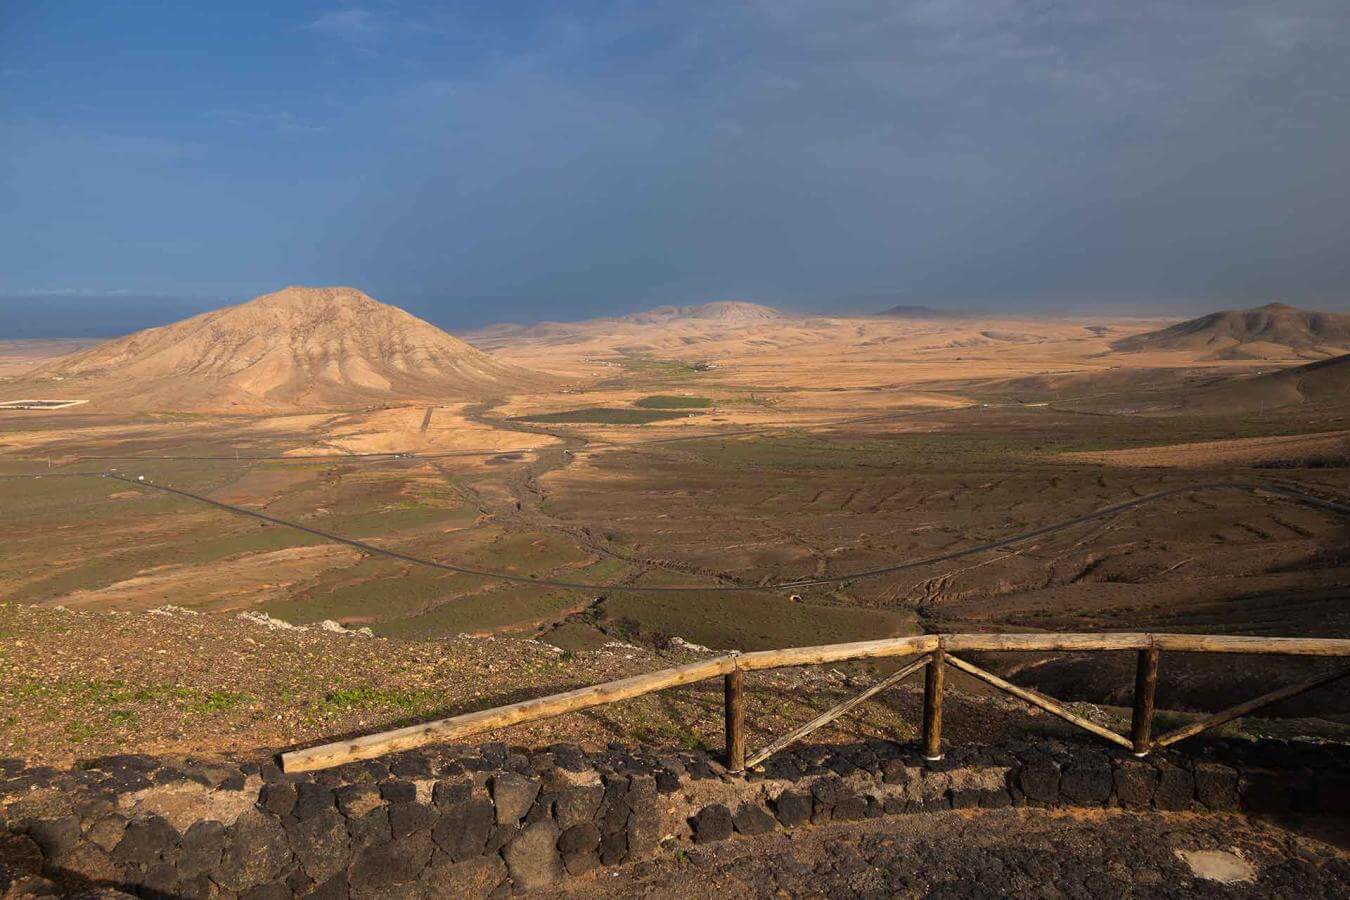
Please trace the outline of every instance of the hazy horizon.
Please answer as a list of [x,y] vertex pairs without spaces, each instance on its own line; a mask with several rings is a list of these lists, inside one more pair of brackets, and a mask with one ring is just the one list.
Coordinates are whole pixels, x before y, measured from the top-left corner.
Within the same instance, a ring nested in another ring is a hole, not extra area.
[[[226,298],[157,296],[50,294],[0,298],[0,340],[75,339],[110,338],[172,323],[205,312],[248,301],[252,297]],[[1050,317],[1081,318],[1184,318],[1203,315],[1226,307],[1189,303],[1131,304],[1073,304],[1044,308],[1000,309],[991,305],[895,303],[890,306],[930,307],[940,312],[972,316],[1041,318]],[[468,332],[495,325],[529,325],[545,322],[573,322],[642,312],[656,307],[646,305],[623,308],[596,315],[541,315],[511,318],[492,317],[490,305],[471,311],[425,299],[402,303],[378,296],[374,298],[401,308],[449,332]],[[839,308],[827,310],[781,306],[761,299],[721,297],[658,305],[673,306],[697,306],[706,303],[730,300],[758,303],[793,313],[848,317],[876,315],[890,308]],[[1337,306],[1319,310],[1337,312],[1344,308]],[[36,315],[33,305],[43,307]]]
[[0,337],[107,336],[159,324],[296,283],[352,285],[449,329],[622,314],[661,305],[741,298],[796,311],[862,313],[901,304],[1007,312],[1185,315],[1276,301],[1335,311],[1350,304],[1350,189],[1342,173],[1350,148],[1350,6],[1335,1],[1053,4],[973,1],[636,5],[619,2],[466,4],[383,1],[368,3],[235,4],[224,6],[13,3],[0,20],[0,133],[8,163],[0,178]]

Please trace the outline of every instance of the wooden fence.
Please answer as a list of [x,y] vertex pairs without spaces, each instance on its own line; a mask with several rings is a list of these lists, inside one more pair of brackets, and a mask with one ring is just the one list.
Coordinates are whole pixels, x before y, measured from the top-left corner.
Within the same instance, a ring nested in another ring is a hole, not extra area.
[[[507,726],[570,713],[717,677],[724,677],[726,764],[732,772],[756,765],[922,668],[925,672],[922,751],[929,760],[941,758],[942,702],[946,667],[953,667],[1093,734],[1142,756],[1267,706],[1350,675],[1350,667],[1337,669],[1281,688],[1203,718],[1156,738],[1152,736],[1154,698],[1161,652],[1175,652],[1350,657],[1350,639],[1292,638],[1140,633],[1056,634],[966,634],[916,636],[800,648],[728,654],[689,664],[503,706],[284,753],[280,758],[285,772],[311,771],[438,742],[447,742]],[[1126,737],[1076,714],[1051,698],[1014,684],[953,654],[966,652],[1033,651],[1044,652],[1137,651],[1137,662],[1131,734]],[[871,687],[825,712],[746,759],[743,673],[751,671],[913,655],[918,657]]]

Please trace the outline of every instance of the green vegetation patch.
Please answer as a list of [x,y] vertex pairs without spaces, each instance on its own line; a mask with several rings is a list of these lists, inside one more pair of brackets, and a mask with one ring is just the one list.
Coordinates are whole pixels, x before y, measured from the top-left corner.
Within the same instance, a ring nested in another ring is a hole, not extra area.
[[671,594],[643,594],[616,592],[608,596],[604,604],[604,625],[622,636],[657,643],[674,636],[715,649],[756,650],[884,638],[920,633],[915,616],[909,612],[811,604],[792,600],[774,593],[747,592],[727,593],[711,589],[706,592]]
[[[256,698],[252,694],[228,690],[209,690],[159,682],[137,684],[117,679],[88,679],[84,680],[19,680],[5,688],[3,693],[15,699],[36,699],[48,701],[50,705],[96,718],[101,716],[112,724],[129,724],[135,721],[136,711],[124,707],[140,705],[159,706],[168,704],[188,714],[205,715],[227,711],[253,702]],[[72,724],[84,726],[78,721]]]
[[304,624],[330,619],[347,623],[361,623],[414,616],[480,586],[482,582],[476,578],[383,560],[368,560],[353,567],[323,574],[313,587],[307,589],[297,598],[269,603],[262,608],[269,614],[293,623]]
[[579,591],[555,590],[524,584],[512,584],[505,587],[448,601],[422,614],[378,623],[373,627],[376,633],[383,636],[406,638],[427,638],[450,637],[460,634],[527,626],[559,617],[568,610],[583,605],[590,597]]
[[536,413],[513,417],[510,421],[550,424],[559,423],[578,423],[628,425],[643,424],[665,420],[687,418],[692,414],[684,412],[654,409],[629,409],[594,407],[548,413]]
[[467,506],[449,509],[413,506],[412,505],[365,512],[316,516],[305,520],[305,524],[346,537],[383,537],[395,532],[419,528],[436,524],[459,527],[470,525],[477,513]]
[[713,402],[710,398],[691,396],[669,395],[652,395],[635,400],[633,405],[645,409],[700,409],[712,407]]
[[325,713],[334,713],[362,709],[388,709],[412,712],[434,707],[443,701],[443,694],[429,689],[395,690],[378,689],[367,686],[350,687],[331,690],[319,701],[319,711]]

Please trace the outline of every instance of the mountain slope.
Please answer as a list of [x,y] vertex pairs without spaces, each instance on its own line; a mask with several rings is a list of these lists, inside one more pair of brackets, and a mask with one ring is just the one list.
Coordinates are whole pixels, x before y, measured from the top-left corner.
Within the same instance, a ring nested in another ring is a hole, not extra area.
[[1234,377],[1189,392],[1182,401],[1181,408],[1189,412],[1231,413],[1270,410],[1299,405],[1342,406],[1350,403],[1350,353],[1304,365],[1250,377]]
[[209,312],[166,326],[138,332],[46,364],[22,380],[32,389],[50,393],[59,380],[61,395],[122,399],[129,408],[181,410],[238,410],[306,408],[420,400],[439,401],[497,396],[544,382],[543,377],[503,363],[414,316],[347,287],[290,287],[235,306]]
[[1199,352],[1218,359],[1264,358],[1298,356],[1313,358],[1335,355],[1350,351],[1350,315],[1307,311],[1279,303],[1273,303],[1254,309],[1221,311],[1155,331],[1133,336],[1112,343],[1112,349],[1124,352],[1169,350]]

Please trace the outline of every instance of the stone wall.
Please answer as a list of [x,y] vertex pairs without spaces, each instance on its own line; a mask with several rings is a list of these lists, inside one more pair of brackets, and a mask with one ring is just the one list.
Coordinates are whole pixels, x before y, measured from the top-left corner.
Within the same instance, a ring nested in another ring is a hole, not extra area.
[[1008,748],[958,748],[938,763],[924,763],[912,746],[876,741],[844,746],[804,746],[779,754],[759,772],[733,777],[709,754],[612,748],[591,754],[566,744],[528,753],[499,744],[420,751],[311,774],[284,775],[275,765],[114,755],[63,771],[0,762],[0,892],[19,897],[72,893],[204,898],[377,897],[476,897],[526,891],[687,842],[706,843],[781,829],[957,807],[1098,806],[1217,811],[1350,810],[1350,753],[1341,747],[1283,743],[1208,745],[1200,756],[1168,752],[1142,761],[1097,745],[1048,741]]

